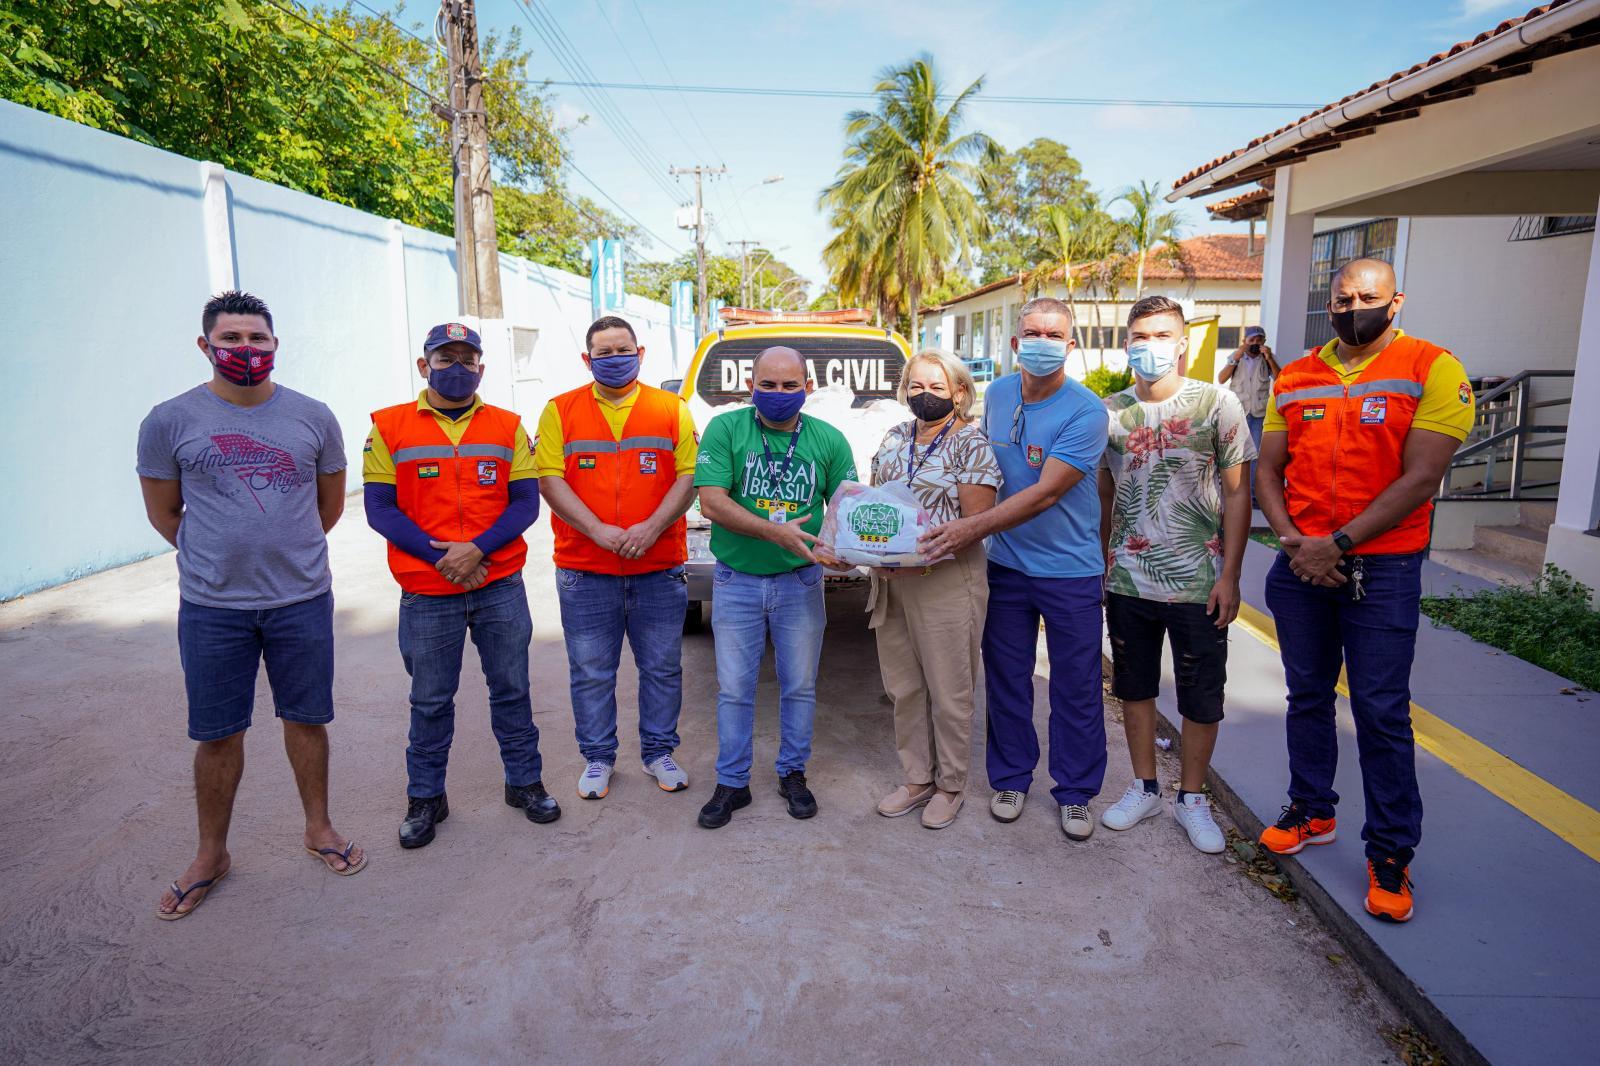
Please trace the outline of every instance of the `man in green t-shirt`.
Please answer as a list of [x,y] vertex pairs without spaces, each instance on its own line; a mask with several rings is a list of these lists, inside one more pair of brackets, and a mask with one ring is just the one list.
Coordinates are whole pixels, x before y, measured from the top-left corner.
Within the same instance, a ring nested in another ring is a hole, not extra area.
[[754,407],[714,416],[702,437],[695,478],[702,514],[713,523],[710,548],[717,560],[711,606],[719,689],[717,787],[699,814],[699,825],[712,829],[728,824],[733,812],[750,804],[749,778],[753,759],[754,698],[760,666],[769,634],[773,643],[779,689],[780,746],[776,764],[780,789],[794,818],[811,818],[818,808],[803,774],[811,750],[817,673],[825,625],[822,567],[812,553],[827,502],[841,482],[857,478],[850,445],[837,428],[800,412],[813,386],[803,357],[791,347],[771,347],[757,357],[749,381]]

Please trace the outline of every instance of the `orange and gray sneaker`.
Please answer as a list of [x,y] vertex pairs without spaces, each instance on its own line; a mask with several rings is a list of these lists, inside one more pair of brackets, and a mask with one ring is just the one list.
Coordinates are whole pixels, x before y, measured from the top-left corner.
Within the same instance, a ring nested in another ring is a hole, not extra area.
[[1414,913],[1412,886],[1407,867],[1400,864],[1392,856],[1379,862],[1368,860],[1369,888],[1365,901],[1365,910],[1379,919],[1396,923],[1408,921]]
[[1335,839],[1336,818],[1311,818],[1299,803],[1292,803],[1282,808],[1282,814],[1278,821],[1264,830],[1259,839],[1261,844],[1274,853],[1288,855],[1296,854],[1306,846],[1332,843]]

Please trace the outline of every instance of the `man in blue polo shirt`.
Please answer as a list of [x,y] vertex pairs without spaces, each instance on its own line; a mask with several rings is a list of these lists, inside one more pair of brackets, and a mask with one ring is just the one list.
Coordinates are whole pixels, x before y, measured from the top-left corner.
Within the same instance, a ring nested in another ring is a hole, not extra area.
[[1088,840],[1094,830],[1087,804],[1101,789],[1107,758],[1101,687],[1102,580],[1106,568],[1099,544],[1100,505],[1095,474],[1107,440],[1108,414],[1100,398],[1064,373],[1064,362],[1073,344],[1071,310],[1063,301],[1040,297],[1023,305],[1012,345],[1022,372],[995,380],[986,393],[983,426],[1004,474],[998,504],[987,512],[939,525],[926,535],[922,546],[932,555],[956,554],[982,537],[990,537],[988,571],[990,595],[982,646],[988,714],[987,771],[994,795],[990,811],[1002,823],[1019,818],[1041,752],[1033,722],[1033,678],[1040,621],[1044,622],[1050,670],[1049,766],[1064,833],[1074,841]]

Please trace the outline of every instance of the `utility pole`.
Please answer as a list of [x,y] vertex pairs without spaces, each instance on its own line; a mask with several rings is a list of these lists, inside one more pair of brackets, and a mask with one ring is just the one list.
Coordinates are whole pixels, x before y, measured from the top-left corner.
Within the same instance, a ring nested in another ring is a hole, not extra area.
[[439,20],[448,60],[459,309],[462,314],[487,319],[503,318],[503,310],[486,115],[483,102],[483,83],[474,0],[441,0]]
[[740,248],[741,258],[741,279],[740,283],[741,301],[741,307],[751,307],[750,300],[749,284],[750,280],[749,259],[749,250],[753,247],[758,247],[761,242],[750,240],[738,240],[729,243]]
[[705,254],[704,248],[706,232],[702,182],[705,175],[720,175],[726,173],[726,166],[711,167],[703,165],[691,167],[669,167],[669,175],[693,174],[695,178],[694,231],[697,271],[697,294],[696,317],[699,328],[699,335],[704,336],[710,329],[708,309]]

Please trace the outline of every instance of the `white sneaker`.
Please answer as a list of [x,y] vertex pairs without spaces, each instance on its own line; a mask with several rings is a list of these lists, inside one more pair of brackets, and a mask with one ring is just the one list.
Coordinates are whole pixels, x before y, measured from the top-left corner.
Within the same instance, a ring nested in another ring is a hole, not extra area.
[[1117,802],[1101,814],[1101,823],[1108,829],[1122,831],[1130,829],[1142,821],[1159,815],[1162,805],[1159,793],[1148,793],[1142,781],[1136,779]]
[[689,783],[688,774],[678,766],[669,754],[661,756],[643,765],[643,771],[657,779],[659,789],[668,792],[674,792],[686,789]]
[[1085,841],[1093,835],[1094,823],[1087,806],[1079,804],[1061,806],[1062,829],[1070,840]]
[[1174,803],[1173,811],[1176,819],[1186,832],[1192,845],[1202,852],[1210,854],[1222,853],[1225,846],[1224,832],[1215,823],[1208,797],[1202,793],[1189,793],[1179,802]]
[[600,799],[607,795],[613,770],[612,764],[599,761],[590,761],[580,778],[578,785],[578,795],[585,799]]
[[1016,821],[1022,812],[1027,794],[1013,790],[1008,790],[997,793],[991,800],[991,813],[997,820],[1008,823]]

